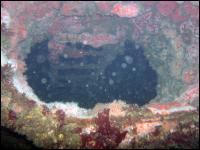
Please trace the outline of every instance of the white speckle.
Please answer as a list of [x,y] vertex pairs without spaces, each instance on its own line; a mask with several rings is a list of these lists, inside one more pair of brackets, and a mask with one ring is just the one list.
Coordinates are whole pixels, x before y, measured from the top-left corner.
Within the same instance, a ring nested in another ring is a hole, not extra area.
[[100,75],[103,75],[102,71],[101,73],[100,71]]
[[69,57],[67,56],[69,55],[65,54],[62,56],[66,59]]
[[5,24],[5,27],[8,28],[9,28],[11,22],[11,18],[8,12],[9,11],[4,10],[6,9],[1,9],[1,24]]
[[84,45],[87,45],[88,43],[87,39],[86,41],[85,39],[83,42]]
[[136,71],[136,68],[134,67],[133,66],[132,71]]
[[127,66],[127,64],[126,63],[122,63],[121,66],[124,70]]
[[185,2],[183,1],[176,1],[177,4],[183,4]]
[[86,83],[85,87],[89,87],[88,83],[87,85]]
[[109,79],[109,85],[113,85],[114,83],[115,82],[111,79]]
[[77,117],[81,117],[83,118],[88,116],[86,116],[88,112],[88,110],[86,109],[80,108],[77,103],[73,102],[62,103],[58,102],[53,102],[55,103],[48,103],[47,105],[50,109],[53,108],[57,108],[62,109],[64,110],[66,115],[69,116]]
[[195,125],[193,124],[189,126],[192,128],[195,128]]
[[116,76],[116,72],[112,72],[112,76]]
[[[199,7],[199,1],[189,1],[191,2],[193,6],[195,6]],[[184,2],[184,1],[183,0],[183,2]]]
[[89,127],[85,128],[82,129],[82,134],[90,134],[91,132],[95,132],[96,130],[94,126],[90,125]]
[[132,57],[127,55],[127,56],[124,57],[125,60],[127,64],[132,64],[133,62],[133,58]]
[[15,71],[18,69],[17,61],[14,59],[9,59],[8,62],[8,64],[10,64],[12,69]]
[[73,17],[75,18],[73,19],[78,20],[78,17],[76,16]]
[[80,66],[84,66],[84,63],[82,62],[81,61]]
[[3,66],[7,64],[9,60],[5,53],[4,54],[2,50],[1,52],[1,66]]
[[44,84],[48,81],[47,80],[46,78],[42,78],[41,81],[42,84]]
[[71,83],[71,80],[68,80],[68,83]]
[[137,43],[135,46],[135,49],[139,49],[140,47]]

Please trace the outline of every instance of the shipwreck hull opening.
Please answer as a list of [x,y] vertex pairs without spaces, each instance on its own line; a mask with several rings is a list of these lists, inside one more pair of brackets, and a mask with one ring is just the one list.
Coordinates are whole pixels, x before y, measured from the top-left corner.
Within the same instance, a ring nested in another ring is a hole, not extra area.
[[58,50],[51,47],[51,40],[47,39],[33,45],[25,60],[27,69],[24,73],[30,86],[31,86],[35,94],[43,101],[48,103],[57,101],[60,102],[77,102],[80,107],[87,108],[93,108],[98,103],[106,103],[111,102],[116,99],[120,99],[129,104],[134,104],[143,105],[147,103],[156,96],[157,76],[155,70],[153,70],[144,54],[143,46],[136,45],[133,41],[125,40],[120,44],[115,44],[105,45],[97,48],[78,42],[66,42],[61,50],[57,53]]
[[108,149],[122,148],[128,149],[153,148],[157,149],[168,148],[199,148],[199,142],[199,12],[199,1],[180,1],[114,2],[89,2],[57,1],[15,2],[5,1],[0,3],[2,11],[1,16],[1,126],[8,128],[15,132],[22,134],[35,145],[42,148],[77,149]]
[[[198,55],[199,57],[196,35],[192,36],[195,30],[195,21],[191,22],[186,21],[179,25],[182,27],[179,30],[175,25],[170,27],[170,22],[164,22],[164,17],[155,14],[152,12],[146,11],[132,18],[122,16],[110,15],[101,15],[100,13],[84,15],[63,15],[55,13],[48,17],[41,19],[36,19],[32,22],[27,21],[27,29],[21,33],[22,38],[14,44],[16,51],[6,52],[10,59],[14,59],[14,63],[18,67],[15,76],[14,84],[18,90],[33,99],[38,96],[40,100],[47,103],[60,101],[65,102],[79,101],[79,106],[87,108],[93,108],[98,102],[103,103],[107,103],[117,99],[123,100],[129,104],[135,103],[139,105],[147,104],[150,102],[157,102],[164,103],[177,100],[186,99],[187,91],[198,88]],[[18,84],[20,80],[24,80],[24,85],[21,86]],[[183,45],[182,41],[186,41],[187,45]],[[188,24],[192,24],[190,29],[187,26]],[[175,35],[180,34],[176,39]],[[137,25],[141,23],[141,28]],[[24,77],[20,77],[22,73]],[[27,83],[30,85],[28,88]]]

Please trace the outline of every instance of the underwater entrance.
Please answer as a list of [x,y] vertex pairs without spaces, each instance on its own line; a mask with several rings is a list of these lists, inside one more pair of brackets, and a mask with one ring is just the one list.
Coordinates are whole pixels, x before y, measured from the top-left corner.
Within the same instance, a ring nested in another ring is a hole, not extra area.
[[155,70],[153,70],[143,53],[144,51],[142,47],[129,40],[126,40],[119,44],[110,44],[97,48],[77,42],[66,42],[62,48],[56,49],[51,47],[51,40],[48,39],[35,44],[31,47],[31,51],[28,55],[25,61],[27,65],[27,71],[24,73],[27,77],[27,81],[34,91],[42,101],[49,102],[53,102],[57,101],[64,102],[71,102],[73,101],[78,103],[80,107],[91,108],[97,103],[105,103],[113,101],[115,99],[120,99],[125,101],[128,103],[136,103],[139,105],[145,104],[155,97],[156,95],[157,75]]

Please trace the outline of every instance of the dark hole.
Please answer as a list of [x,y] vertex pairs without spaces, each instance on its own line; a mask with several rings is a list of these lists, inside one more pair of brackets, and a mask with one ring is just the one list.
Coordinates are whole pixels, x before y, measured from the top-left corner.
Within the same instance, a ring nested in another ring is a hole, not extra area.
[[115,99],[120,99],[124,100],[128,103],[136,103],[140,105],[143,105],[156,96],[157,74],[151,67],[146,57],[144,56],[142,47],[137,47],[133,41],[126,40],[123,48],[124,50],[122,54],[117,52],[116,56],[113,60],[109,61],[109,57],[113,55],[113,51],[120,45],[115,44],[98,48],[95,48],[91,46],[80,43],[66,43],[63,52],[57,56],[56,63],[50,59],[50,53],[52,50],[48,49],[48,44],[49,40],[45,40],[40,43],[37,43],[31,47],[31,51],[26,60],[27,68],[25,75],[27,75],[29,85],[33,88],[34,92],[45,102],[53,102],[57,101],[66,102],[76,101],[81,107],[92,108],[97,103],[101,103],[110,102]]

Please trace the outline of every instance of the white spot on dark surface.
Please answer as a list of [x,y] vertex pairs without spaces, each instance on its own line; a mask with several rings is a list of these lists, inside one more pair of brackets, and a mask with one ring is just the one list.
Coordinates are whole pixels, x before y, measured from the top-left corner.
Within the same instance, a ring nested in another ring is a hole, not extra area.
[[132,71],[136,71],[136,68],[134,67],[133,66]]
[[137,44],[135,44],[135,49],[139,49],[141,47]]
[[116,72],[112,72],[112,76],[116,76]]
[[69,57],[67,56],[69,55],[65,54],[62,56],[66,59]]
[[113,85],[114,83],[115,82],[111,79],[109,79],[109,85]]
[[47,80],[46,78],[42,78],[41,81],[42,84],[46,84]]
[[80,66],[84,66],[84,63],[82,62],[81,61]]
[[127,64],[132,64],[133,62],[133,58],[132,57],[127,55],[127,56],[124,57],[125,60]]
[[127,64],[126,63],[122,63],[121,66],[124,70],[127,66]]

